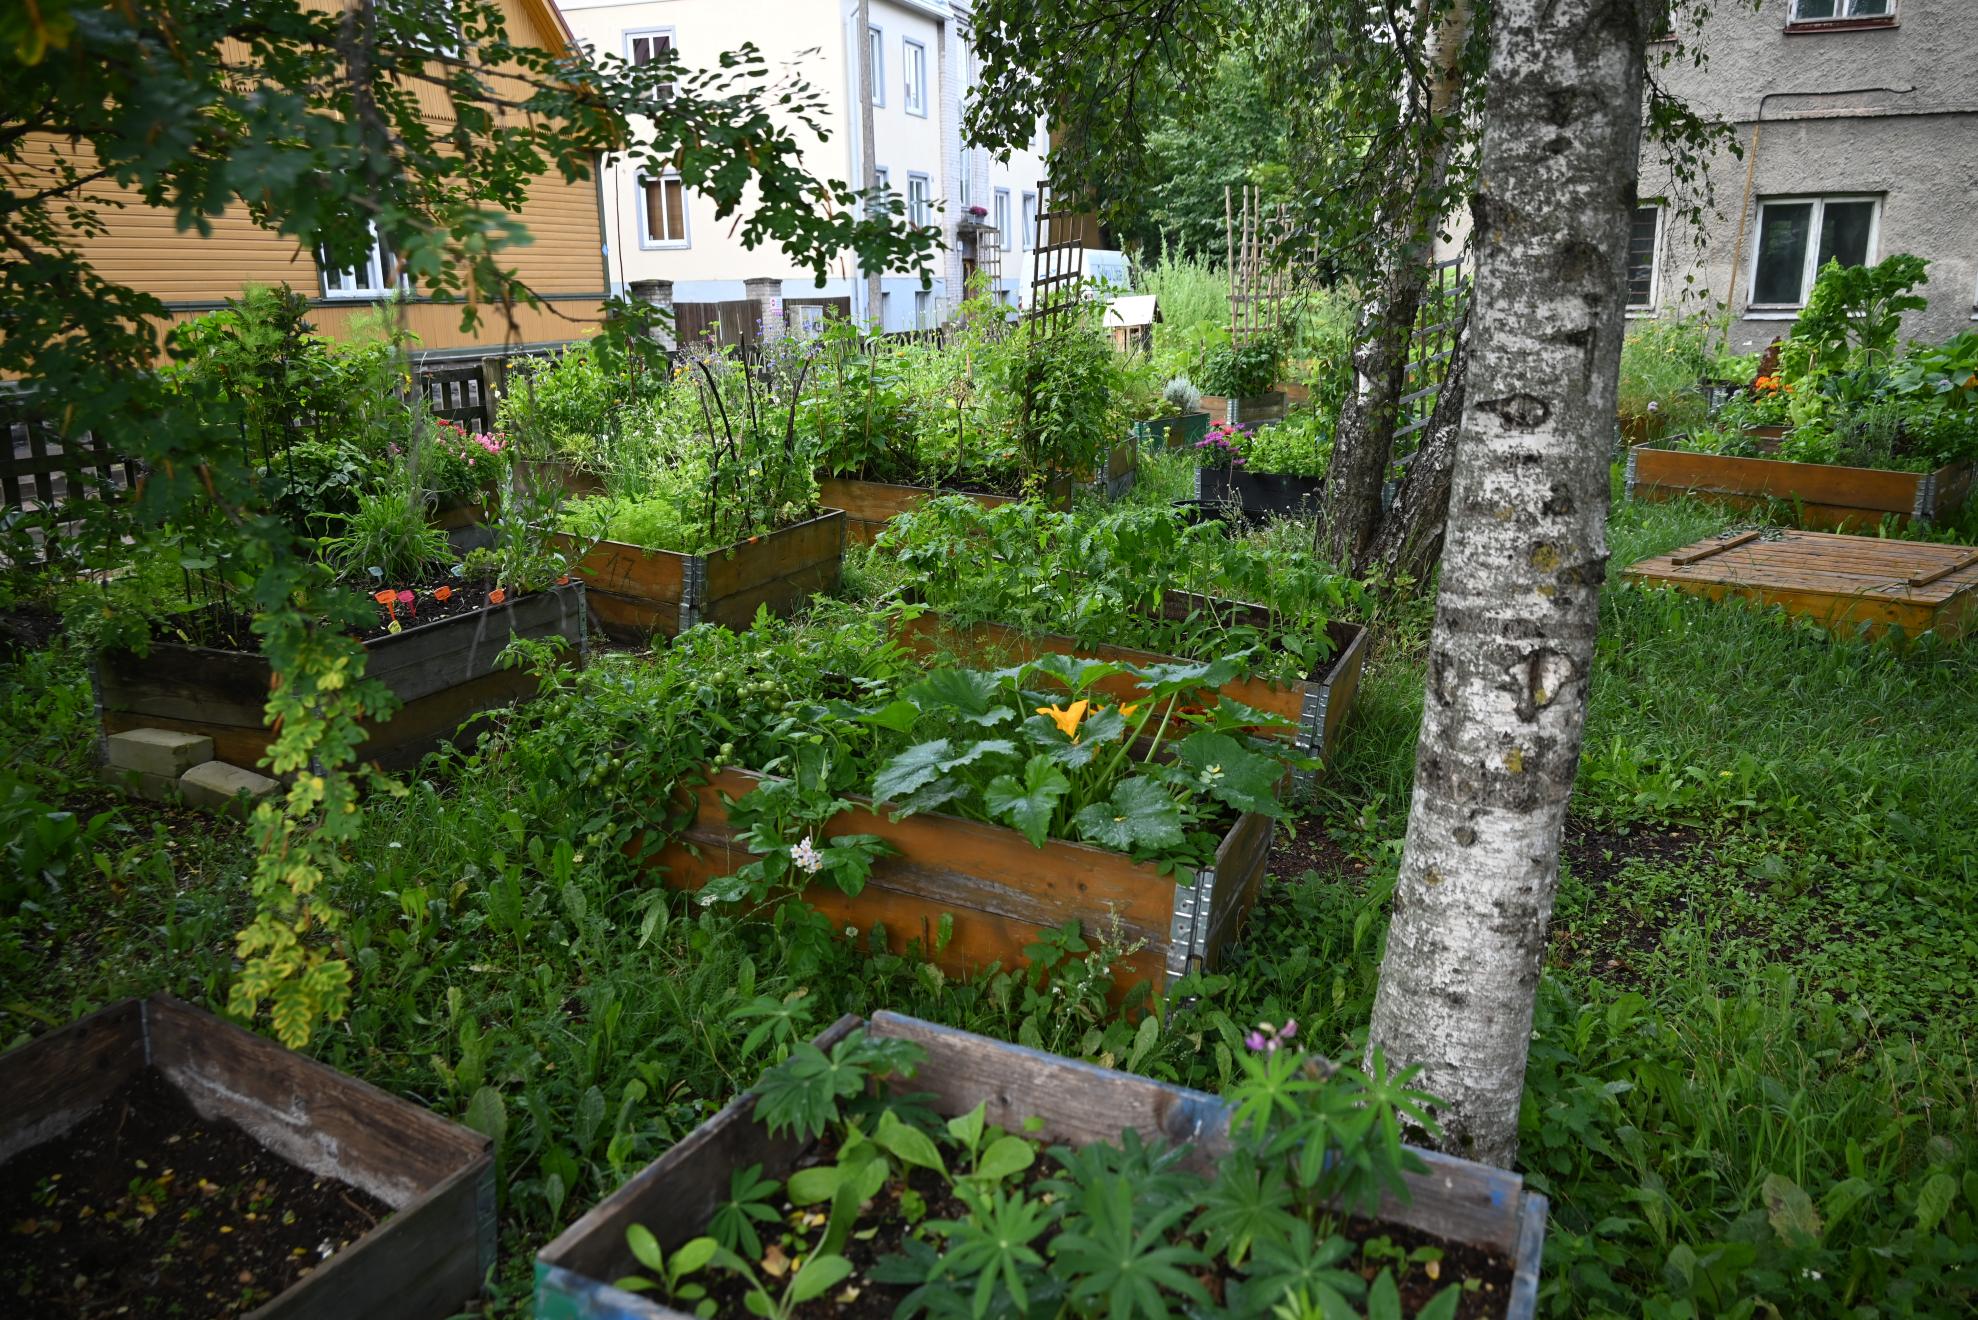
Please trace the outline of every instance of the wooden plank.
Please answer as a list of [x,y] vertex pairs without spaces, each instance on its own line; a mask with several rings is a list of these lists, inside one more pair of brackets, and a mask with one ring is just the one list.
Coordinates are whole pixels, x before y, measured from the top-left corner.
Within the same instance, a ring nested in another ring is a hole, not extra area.
[[0,1057],[0,1164],[34,1146],[59,1138],[146,1065],[141,1010],[137,1000],[124,1000],[32,1040]]
[[835,554],[813,561],[785,574],[746,587],[718,599],[709,599],[701,621],[716,623],[734,630],[743,630],[752,625],[759,607],[767,606],[771,614],[786,617],[804,606],[814,595],[836,589],[842,578],[842,554]]
[[1676,566],[1688,566],[1702,561],[1758,539],[1760,533],[1755,530],[1746,532],[1703,548],[1671,557],[1671,563]]
[[263,726],[271,672],[265,659],[257,653],[227,651],[156,640],[145,657],[126,650],[105,651],[97,657],[98,698],[106,711],[166,720],[190,721],[236,728],[258,729]]
[[1917,490],[1923,474],[1639,447],[1633,451],[1636,485],[1673,487],[1699,494],[1724,494],[1798,501],[1864,511],[1909,514],[1915,507]]
[[829,508],[816,518],[706,554],[705,576],[706,601],[713,602],[817,563],[841,557],[844,541],[844,512]]
[[1978,552],[1973,552],[1933,570],[1907,579],[1907,585],[1912,588],[1917,588],[1931,585],[1964,570],[1978,565]]
[[819,477],[820,501],[824,506],[843,510],[848,518],[847,537],[854,544],[869,544],[891,519],[917,506],[935,494],[947,493],[964,494],[986,509],[1013,502],[1015,497],[951,491],[838,477]]

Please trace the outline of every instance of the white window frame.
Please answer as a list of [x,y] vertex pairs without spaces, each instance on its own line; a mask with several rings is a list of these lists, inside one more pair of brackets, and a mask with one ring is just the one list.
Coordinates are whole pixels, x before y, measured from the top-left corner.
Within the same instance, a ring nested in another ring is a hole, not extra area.
[[[679,50],[677,28],[670,26],[651,26],[624,30],[622,37],[622,53],[628,63],[638,65],[634,52],[634,40],[665,37],[666,48],[677,55]],[[673,84],[667,84],[660,95],[665,98],[670,98]]]
[[[401,271],[395,290],[389,282],[390,255],[377,232],[374,222],[367,225],[372,237],[372,245],[362,268],[337,268],[329,265],[326,252],[318,251],[319,282],[324,300],[349,301],[371,301],[385,299],[396,293],[410,293],[410,278]],[[342,289],[331,289],[330,281],[333,274],[346,278],[353,287]]]
[[884,89],[886,85],[885,68],[885,35],[883,27],[878,24],[870,24],[868,28],[868,43],[871,54],[871,75],[869,91],[872,103],[877,108],[884,108],[886,104]]
[[[691,248],[691,217],[690,198],[677,171],[668,170],[656,176],[641,173],[636,176],[635,204],[637,212],[637,232],[640,250],[666,250]],[[677,238],[667,239],[654,238],[649,232],[650,214],[647,201],[646,188],[650,182],[680,182],[682,234]]]
[[1632,239],[1633,212],[1646,209],[1655,211],[1655,229],[1650,256],[1649,290],[1647,300],[1642,303],[1629,302],[1626,307],[1626,315],[1633,317],[1654,315],[1660,305],[1660,277],[1662,273],[1664,241],[1667,229],[1666,218],[1666,206],[1661,200],[1638,200],[1630,215],[1630,243]]
[[933,224],[933,202],[930,175],[909,171],[906,196],[908,220],[916,226],[927,226]]
[[808,338],[821,334],[825,326],[826,316],[826,308],[819,304],[798,304],[790,307],[792,327],[798,335]]
[[1852,12],[1865,0],[1835,0],[1837,12],[1831,16],[1817,17],[1803,16],[1800,11],[1804,0],[1790,0],[1788,26],[1838,24],[1882,24],[1894,21],[1899,0],[1887,0],[1885,12],[1863,14]]
[[1011,191],[1006,188],[994,189],[992,217],[999,234],[999,243],[1002,250],[1006,252],[1013,250],[1016,237],[1011,220]]
[[1039,202],[1037,193],[1026,191],[1022,193],[1022,206],[1019,220],[1021,248],[1025,251],[1034,250]]
[[933,328],[933,295],[931,290],[917,289],[914,293],[914,322],[913,329],[925,331]]
[[[1745,317],[1749,319],[1796,319],[1810,293],[1817,274],[1820,239],[1824,232],[1825,210],[1830,203],[1871,203],[1870,224],[1863,264],[1872,265],[1878,261],[1881,211],[1884,198],[1877,194],[1838,193],[1826,195],[1803,195],[1766,197],[1758,200],[1754,219],[1752,248],[1747,272]],[[1803,261],[1799,300],[1788,304],[1756,302],[1756,283],[1763,242],[1765,209],[1770,206],[1804,204],[1813,204],[1813,223]]]
[[[924,118],[928,116],[927,97],[927,52],[925,44],[910,38],[903,38],[903,101],[906,114]],[[919,55],[917,79],[913,54]]]

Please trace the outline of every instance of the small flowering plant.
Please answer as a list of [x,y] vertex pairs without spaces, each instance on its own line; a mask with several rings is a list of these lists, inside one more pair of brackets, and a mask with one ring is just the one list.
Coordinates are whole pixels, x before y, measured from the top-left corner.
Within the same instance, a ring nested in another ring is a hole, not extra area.
[[1209,468],[1233,468],[1246,466],[1248,451],[1253,437],[1249,427],[1239,424],[1218,423],[1210,429],[1209,433],[1193,446],[1198,466]]
[[475,432],[452,420],[436,419],[433,442],[425,451],[428,470],[421,475],[427,486],[440,495],[464,496],[482,494],[506,481],[511,465],[512,453],[506,437],[500,432]]

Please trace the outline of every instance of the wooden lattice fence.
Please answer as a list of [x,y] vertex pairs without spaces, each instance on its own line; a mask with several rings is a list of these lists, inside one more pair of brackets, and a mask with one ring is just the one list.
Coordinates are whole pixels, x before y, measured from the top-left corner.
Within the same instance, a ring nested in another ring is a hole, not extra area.
[[1419,306],[1409,345],[1404,392],[1399,399],[1395,437],[1397,444],[1425,429],[1429,424],[1466,316],[1472,283],[1464,268],[1464,256],[1434,262],[1427,288]]
[[102,437],[90,432],[67,438],[23,397],[0,398],[0,542],[0,556],[19,561],[46,562],[56,557],[55,547],[61,534],[73,527],[80,501],[115,501],[139,481],[139,468]]

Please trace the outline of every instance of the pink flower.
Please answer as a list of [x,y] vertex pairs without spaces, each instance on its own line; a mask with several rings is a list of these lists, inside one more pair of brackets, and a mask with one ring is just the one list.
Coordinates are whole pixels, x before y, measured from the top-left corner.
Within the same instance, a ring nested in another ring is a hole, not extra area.
[[1274,1047],[1274,1043],[1268,1042],[1261,1032],[1252,1031],[1245,1038],[1246,1047],[1254,1052],[1266,1052]]

